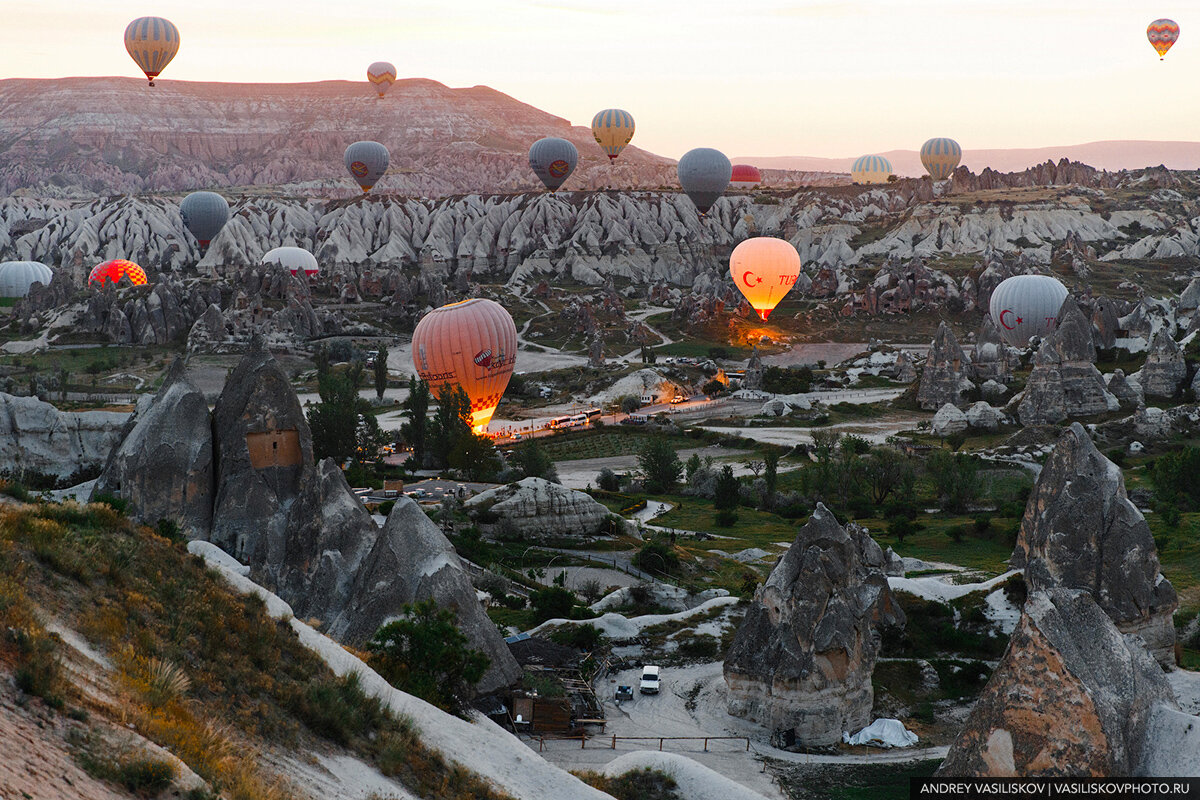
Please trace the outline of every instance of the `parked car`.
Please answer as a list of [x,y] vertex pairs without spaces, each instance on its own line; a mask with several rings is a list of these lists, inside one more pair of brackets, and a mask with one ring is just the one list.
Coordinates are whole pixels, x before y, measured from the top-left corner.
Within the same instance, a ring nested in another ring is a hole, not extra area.
[[639,688],[640,693],[645,694],[658,694],[660,687],[660,668],[657,666],[650,666],[648,665],[643,667]]
[[627,685],[619,685],[616,690],[615,695],[616,702],[619,703],[624,700],[632,700],[634,695],[632,687]]

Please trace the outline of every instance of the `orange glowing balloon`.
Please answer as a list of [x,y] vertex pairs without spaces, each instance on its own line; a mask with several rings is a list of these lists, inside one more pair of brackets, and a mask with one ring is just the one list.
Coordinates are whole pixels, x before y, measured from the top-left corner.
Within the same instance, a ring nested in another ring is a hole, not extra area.
[[801,259],[794,246],[783,240],[770,237],[756,237],[744,241],[735,248],[730,257],[730,273],[735,284],[764,322],[772,311],[794,286],[802,269]]
[[500,304],[487,299],[475,298],[434,309],[421,319],[413,334],[413,362],[420,377],[427,382],[433,395],[437,396],[444,386],[459,384],[471,401],[471,426],[478,434],[485,431],[513,373],[517,348],[517,331],[511,316]]

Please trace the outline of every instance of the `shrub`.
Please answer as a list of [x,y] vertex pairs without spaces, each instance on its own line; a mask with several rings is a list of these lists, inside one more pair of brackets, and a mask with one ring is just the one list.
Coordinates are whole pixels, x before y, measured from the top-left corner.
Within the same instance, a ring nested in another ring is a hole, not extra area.
[[716,637],[709,634],[697,634],[690,637],[682,639],[677,638],[677,652],[684,658],[707,661],[715,659],[720,651],[720,642]]
[[739,517],[737,513],[731,510],[721,510],[715,514],[715,521],[718,526],[723,527],[731,527],[737,523]]
[[964,539],[968,531],[968,527],[965,525],[956,525],[950,527],[945,531],[946,535],[952,539],[955,543],[961,543]]
[[390,514],[395,505],[395,500],[387,500],[380,503],[375,512],[385,517],[386,517]]
[[159,794],[172,784],[176,776],[176,769],[173,763],[165,760],[148,757],[139,757],[122,763],[117,770],[116,779],[130,791],[142,797],[152,797]]
[[385,713],[377,700],[366,696],[361,688],[359,674],[351,673],[344,677],[324,680],[311,684],[305,691],[294,698],[292,707],[295,712],[314,733],[343,745],[349,745],[357,735],[368,735],[377,725]]
[[985,514],[976,516],[973,521],[973,525],[974,531],[978,534],[986,533],[991,527],[992,522],[990,516]]
[[640,569],[650,572],[666,573],[671,574],[679,567],[679,557],[669,545],[659,541],[645,542],[632,560],[633,564]]
[[597,485],[601,490],[613,492],[619,491],[620,487],[620,479],[611,469],[603,468],[597,476]]
[[680,800],[680,796],[676,790],[678,784],[671,776],[661,771],[648,768],[643,768],[630,771],[616,777],[609,777],[599,772],[583,772],[577,774],[584,782],[611,795],[618,800]]
[[534,610],[535,623],[540,623],[549,619],[562,618],[570,618],[571,611],[575,604],[575,597],[573,593],[561,586],[552,586],[536,591],[530,595],[530,603]]
[[603,632],[591,623],[581,625],[569,625],[561,627],[551,633],[549,638],[556,643],[589,652],[595,649],[605,638]]
[[890,519],[887,530],[888,534],[896,537],[899,543],[903,543],[905,537],[920,530],[924,527],[906,517],[901,516]]
[[106,505],[117,512],[119,514],[124,515],[128,505],[128,500],[123,498],[119,498],[109,494],[99,494],[91,500],[94,503]]
[[506,594],[499,600],[504,606],[510,609],[517,610],[524,609],[528,603],[523,596],[513,594]]

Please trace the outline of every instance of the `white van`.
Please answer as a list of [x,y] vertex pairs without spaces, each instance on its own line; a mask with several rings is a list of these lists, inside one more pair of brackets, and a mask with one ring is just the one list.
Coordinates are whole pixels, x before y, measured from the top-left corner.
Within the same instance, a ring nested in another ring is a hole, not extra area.
[[660,667],[647,665],[643,667],[642,675],[640,680],[639,689],[640,693],[645,694],[658,694],[660,687]]

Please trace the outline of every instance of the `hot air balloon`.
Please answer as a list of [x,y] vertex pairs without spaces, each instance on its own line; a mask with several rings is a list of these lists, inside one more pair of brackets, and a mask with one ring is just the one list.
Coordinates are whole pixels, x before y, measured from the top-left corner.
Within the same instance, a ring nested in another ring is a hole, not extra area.
[[368,68],[367,73],[368,80],[375,88],[380,99],[387,93],[397,78],[397,72],[395,66],[388,62],[380,61],[372,63]]
[[176,55],[180,45],[180,34],[174,24],[164,18],[147,16],[136,19],[127,26],[124,36],[125,46],[129,54],[145,74],[151,87],[155,86],[154,80]]
[[1161,60],[1178,39],[1180,34],[1180,27],[1174,20],[1163,18],[1151,22],[1147,29],[1147,38],[1159,55]]
[[721,152],[710,148],[697,148],[687,152],[680,159],[677,166],[678,177],[682,188],[696,206],[701,215],[705,215],[728,186],[732,173],[732,166],[728,158]]
[[13,298],[25,297],[34,283],[49,285],[53,277],[53,271],[47,266],[39,262],[23,261],[6,261],[0,264],[0,297]]
[[730,257],[730,273],[735,284],[764,322],[780,301],[791,291],[801,272],[801,260],[796,248],[785,240],[769,237],[755,237],[742,242],[733,251]]
[[180,214],[185,227],[194,235],[202,248],[206,248],[211,240],[216,237],[229,219],[229,205],[222,196],[213,192],[201,191],[188,194],[180,204]]
[[621,109],[606,109],[596,114],[592,121],[592,132],[596,141],[601,147],[611,160],[615,160],[629,143],[635,131],[635,125],[632,115]]
[[278,264],[290,270],[291,274],[295,275],[301,270],[311,278],[319,274],[319,265],[314,255],[305,249],[291,246],[273,248],[262,257],[260,264]]
[[1038,275],[1017,275],[1003,281],[993,290],[989,305],[990,316],[1005,342],[1016,347],[1025,347],[1032,336],[1044,336],[1055,329],[1060,308],[1069,292],[1060,281],[1050,276]]
[[547,137],[537,140],[530,148],[528,156],[530,167],[547,188],[552,192],[561,186],[573,172],[578,160],[578,151],[572,143],[562,138]]
[[475,298],[435,309],[424,316],[416,327],[412,338],[414,364],[420,377],[426,381],[435,397],[447,385],[459,384],[470,400],[472,428],[478,433],[484,432],[507,386],[515,364],[517,345],[517,331],[511,316],[501,305],[489,299]]
[[892,173],[892,166],[886,158],[876,155],[866,155],[858,158],[854,163],[851,170],[852,182],[858,184],[872,184],[887,183]]
[[920,151],[920,158],[930,177],[935,181],[941,181],[949,178],[961,161],[962,151],[960,145],[952,139],[941,137],[930,139],[923,144]]
[[386,147],[378,142],[370,141],[359,141],[348,146],[344,155],[344,161],[346,168],[362,189],[364,193],[368,192],[386,172],[389,164],[389,153]]
[[732,186],[739,188],[752,188],[759,185],[762,180],[761,172],[755,166],[738,164],[732,166],[730,182]]
[[103,288],[106,283],[116,283],[127,276],[131,283],[135,285],[146,285],[148,281],[146,273],[140,266],[133,262],[121,259],[116,259],[100,263],[89,272],[88,283]]

